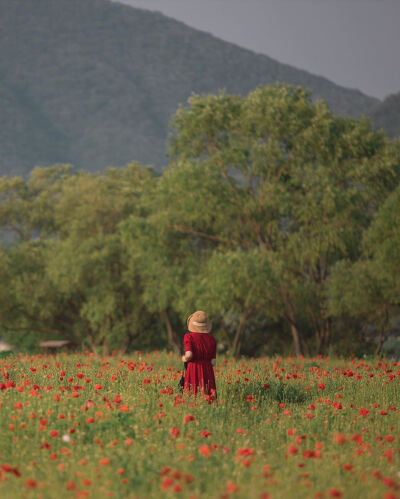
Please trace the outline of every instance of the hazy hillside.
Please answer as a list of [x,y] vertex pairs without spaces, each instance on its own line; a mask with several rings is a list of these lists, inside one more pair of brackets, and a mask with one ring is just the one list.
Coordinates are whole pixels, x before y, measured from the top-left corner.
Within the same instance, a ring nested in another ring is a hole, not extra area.
[[391,137],[400,137],[400,92],[389,96],[382,102],[378,104],[368,113],[378,128],[384,128]]
[[133,160],[162,167],[166,164],[165,147],[169,121],[179,103],[185,103],[191,93],[214,93],[224,87],[228,93],[246,94],[258,85],[280,81],[311,88],[316,96],[325,99],[335,112],[351,116],[358,116],[380,102],[357,91],[341,87],[325,79],[280,63],[223,41],[159,14],[101,0],[0,0],[0,108],[1,116],[0,141],[0,174],[26,173],[35,165],[47,165],[56,162],[70,162],[81,168],[93,171],[102,169],[108,165],[121,165]]

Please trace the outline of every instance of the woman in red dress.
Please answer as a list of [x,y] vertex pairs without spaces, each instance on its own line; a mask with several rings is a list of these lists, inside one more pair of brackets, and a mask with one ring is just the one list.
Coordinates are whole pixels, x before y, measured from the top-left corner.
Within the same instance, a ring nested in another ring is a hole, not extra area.
[[187,320],[187,327],[189,332],[184,336],[184,345],[185,353],[182,357],[182,362],[188,362],[185,378],[184,391],[194,394],[196,394],[200,391],[206,395],[212,396],[216,396],[216,387],[213,367],[216,362],[216,341],[214,337],[208,334],[211,330],[211,322],[204,311],[195,311]]

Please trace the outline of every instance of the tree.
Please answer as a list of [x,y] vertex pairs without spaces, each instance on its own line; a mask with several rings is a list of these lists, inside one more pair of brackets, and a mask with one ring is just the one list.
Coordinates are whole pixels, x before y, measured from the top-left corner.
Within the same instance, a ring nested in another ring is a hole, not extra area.
[[[175,133],[171,138],[171,168],[164,173],[157,191],[158,205],[164,208],[157,222],[175,235],[186,239],[186,244],[205,257],[198,257],[202,263],[211,252],[255,251],[262,262],[268,262],[270,278],[256,301],[263,304],[266,317],[274,317],[278,308],[280,317],[287,323],[292,335],[296,354],[302,354],[307,339],[300,325],[308,322],[313,332],[317,351],[323,353],[329,345],[332,320],[327,311],[325,292],[330,271],[335,262],[345,257],[357,258],[362,233],[380,203],[394,187],[398,173],[398,155],[394,155],[392,145],[381,133],[373,131],[368,121],[335,117],[322,101],[311,105],[309,93],[300,88],[278,85],[273,87],[258,88],[245,98],[221,94],[217,96],[192,96],[188,107],[179,109],[172,122]],[[243,289],[243,304],[247,290]]]
[[240,250],[216,250],[210,253],[202,265],[197,267],[197,272],[191,274],[185,289],[185,294],[181,296],[181,308],[204,309],[213,315],[236,319],[236,328],[232,338],[227,335],[228,345],[234,356],[238,357],[241,351],[244,332],[246,327],[253,316],[258,315],[264,315],[267,309],[273,320],[278,319],[281,306],[280,299],[273,294],[278,284],[273,282],[274,278],[271,263],[267,260],[268,255],[260,253],[256,250]]
[[185,312],[179,321],[179,299],[185,292],[188,276],[191,270],[196,269],[195,256],[184,238],[178,234],[174,234],[167,230],[159,221],[160,211],[158,207],[157,199],[154,195],[151,200],[146,199],[146,209],[149,210],[145,216],[130,216],[128,220],[121,225],[122,237],[129,259],[129,267],[128,274],[139,279],[142,289],[142,299],[148,311],[159,316],[165,327],[169,346],[177,355],[181,349],[181,339],[177,330],[178,324],[184,325]]
[[334,316],[342,315],[359,319],[364,331],[369,326],[373,326],[378,333],[375,353],[379,354],[390,327],[390,318],[394,316],[400,305],[400,255],[399,251],[400,243],[400,184],[395,191],[390,195],[376,214],[370,226],[363,236],[362,246],[363,252],[360,259],[356,262],[344,261],[338,262],[332,273],[327,291],[330,314]]
[[[139,213],[140,198],[153,181],[153,175],[151,171],[133,163],[122,169],[109,169],[103,174],[90,174],[82,172],[72,175],[65,173],[55,182],[44,181],[39,185],[30,178],[26,181],[9,179],[2,209],[4,224],[13,219],[17,230],[23,235],[21,243],[7,247],[5,263],[0,267],[5,279],[0,284],[0,288],[9,290],[8,305],[0,308],[0,317],[3,327],[16,331],[25,329],[50,334],[58,334],[93,348],[102,347],[104,351],[111,349],[125,349],[135,340],[146,332],[145,327],[151,320],[142,303],[140,282],[127,275],[128,263],[125,248],[121,241],[119,223],[133,213]],[[36,170],[33,178],[54,179],[50,171]]]
[[62,183],[71,173],[71,167],[67,165],[57,165],[47,168],[35,168],[26,181],[21,177],[0,177],[0,230],[13,234],[13,238],[16,242],[26,241],[36,238],[44,237],[54,234],[55,227],[54,222],[54,207],[60,193]]

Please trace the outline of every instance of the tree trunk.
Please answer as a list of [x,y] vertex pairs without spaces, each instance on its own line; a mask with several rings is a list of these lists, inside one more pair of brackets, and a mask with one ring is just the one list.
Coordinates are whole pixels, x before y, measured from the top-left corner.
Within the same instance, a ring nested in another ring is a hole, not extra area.
[[281,295],[284,301],[286,307],[286,311],[285,318],[289,324],[292,335],[295,352],[297,356],[303,355],[302,341],[301,334],[298,328],[295,315],[294,309],[292,304],[290,300],[285,291],[281,289]]
[[295,324],[291,322],[289,322],[290,326],[290,329],[292,334],[294,346],[296,354],[296,356],[300,356],[303,355],[302,347],[301,342],[301,336],[300,332]]
[[180,348],[180,343],[179,343],[177,335],[173,329],[169,318],[167,310],[164,310],[161,314],[166,326],[169,345],[172,350],[175,354],[180,354],[181,349]]
[[232,343],[231,338],[230,338],[225,326],[222,320],[220,327],[221,330],[225,337],[227,343],[228,349],[228,350],[232,350]]
[[379,355],[381,352],[382,346],[385,340],[385,331],[388,321],[388,312],[386,308],[379,331],[379,333],[377,345],[375,351],[375,355]]
[[244,330],[245,324],[246,324],[249,313],[249,311],[245,311],[241,317],[241,318],[238,325],[233,342],[232,348],[233,352],[233,356],[236,358],[239,356],[241,348],[242,338]]
[[317,331],[317,353],[322,355],[326,355],[330,342],[330,319],[326,318],[322,320],[322,324],[321,326]]
[[119,349],[119,355],[124,355],[126,353],[129,343],[129,341],[130,339],[128,335],[124,338],[124,340]]

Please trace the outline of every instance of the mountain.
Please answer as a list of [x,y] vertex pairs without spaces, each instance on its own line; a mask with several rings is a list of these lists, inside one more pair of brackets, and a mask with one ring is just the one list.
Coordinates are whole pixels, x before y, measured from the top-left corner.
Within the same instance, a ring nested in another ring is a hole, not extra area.
[[35,165],[46,166],[56,162],[71,163],[79,168],[95,171],[111,165],[117,166],[135,160],[161,168],[168,163],[165,155],[169,121],[180,103],[185,104],[191,93],[216,93],[221,88],[230,93],[245,95],[257,86],[279,81],[311,88],[315,97],[325,99],[334,112],[348,116],[359,116],[378,104],[378,100],[355,90],[342,87],[326,79],[278,62],[266,56],[257,54],[192,28],[161,14],[134,8],[107,0],[0,0],[0,174],[27,174]]
[[393,138],[400,136],[400,92],[389,96],[382,102],[373,107],[367,114],[371,117],[376,127],[385,129],[389,136]]

